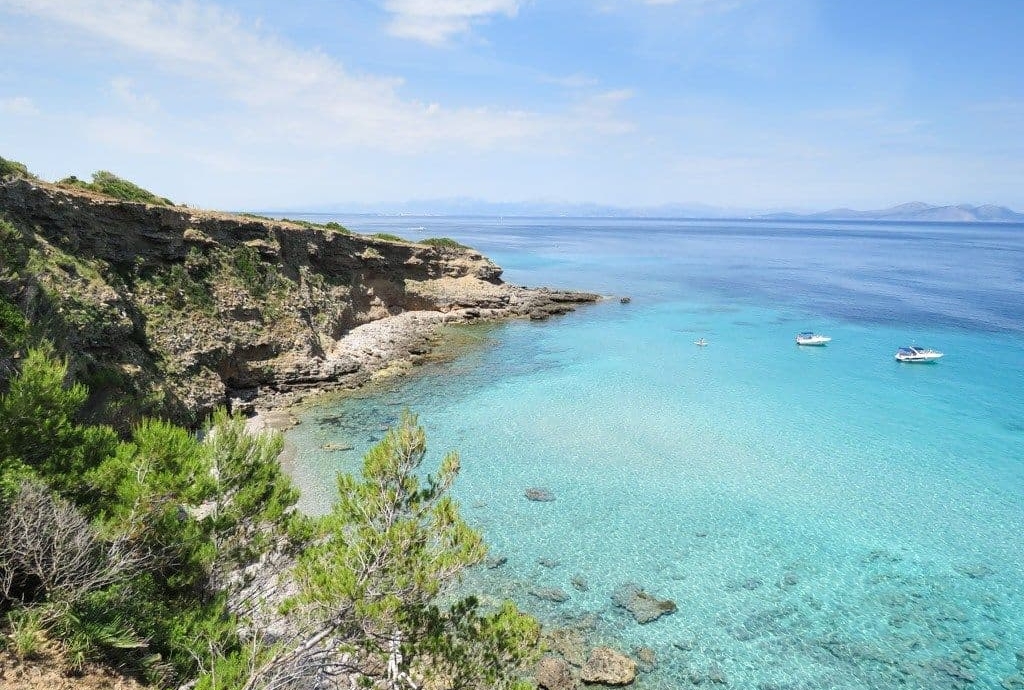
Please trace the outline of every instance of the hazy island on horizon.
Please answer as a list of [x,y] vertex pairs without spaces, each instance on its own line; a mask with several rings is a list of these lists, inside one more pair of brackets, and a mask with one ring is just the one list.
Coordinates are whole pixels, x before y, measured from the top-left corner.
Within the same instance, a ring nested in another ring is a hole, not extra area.
[[302,213],[311,214],[345,214],[391,216],[571,217],[584,218],[669,218],[694,219],[807,220],[917,221],[922,222],[1003,223],[1024,223],[1024,214],[1001,205],[985,204],[934,205],[921,202],[910,202],[882,209],[866,210],[839,208],[814,212],[771,211],[700,204],[669,204],[639,207],[624,207],[594,203],[576,203],[552,201],[497,202],[462,197],[447,199],[416,200],[390,203],[336,203],[284,209],[245,209],[273,215]]

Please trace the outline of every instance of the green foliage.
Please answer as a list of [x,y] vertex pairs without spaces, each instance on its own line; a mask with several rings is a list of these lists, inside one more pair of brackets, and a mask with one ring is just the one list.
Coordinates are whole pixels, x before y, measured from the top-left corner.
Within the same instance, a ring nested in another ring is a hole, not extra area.
[[316,223],[311,221],[286,218],[282,218],[281,221],[291,223],[312,229],[324,229],[343,234],[351,234],[350,230],[339,223],[335,221],[331,221],[324,223]]
[[28,259],[28,250],[23,235],[6,219],[0,217],[0,275],[15,273],[26,266]]
[[214,546],[209,538],[209,521],[198,520],[189,510],[214,496],[215,486],[208,452],[194,436],[184,429],[160,420],[144,420],[134,431],[132,442],[120,444],[115,454],[84,477],[95,493],[91,506],[96,516],[112,529],[137,535],[137,542],[157,555],[153,568],[154,575],[171,593],[192,588],[204,581],[214,557]]
[[351,234],[350,230],[339,223],[333,221],[329,221],[321,226],[329,230],[340,233],[345,234]]
[[287,532],[291,522],[302,520],[292,511],[300,495],[288,476],[283,472],[277,459],[283,448],[283,437],[278,433],[253,434],[247,431],[245,419],[238,415],[231,416],[222,408],[215,411],[208,428],[205,446],[210,455],[215,479],[213,527],[219,558],[222,562],[235,566],[248,564],[269,548],[271,538],[282,532]]
[[393,685],[413,670],[449,680],[457,679],[462,688],[514,687],[515,670],[531,656],[539,634],[534,620],[519,615],[510,604],[491,616],[480,616],[475,600],[467,599],[444,611],[436,606],[437,597],[466,567],[481,562],[486,552],[480,536],[460,518],[456,505],[447,494],[459,471],[459,458],[454,452],[443,458],[436,474],[419,479],[426,448],[425,435],[415,416],[406,412],[398,425],[365,455],[361,476],[339,475],[339,498],[331,513],[321,521],[321,537],[301,554],[295,571],[301,590],[294,604],[303,604],[346,629],[359,631],[347,641],[361,656],[376,657]]
[[214,305],[213,290],[209,280],[215,272],[216,265],[209,256],[197,248],[191,247],[183,263],[176,263],[157,277],[157,283],[162,286],[168,298],[168,303],[173,307],[179,309],[194,307],[208,312]]
[[7,159],[0,157],[0,179],[11,177],[19,177],[31,179],[38,179],[27,168],[23,163]]
[[28,323],[18,308],[0,293],[0,358],[8,357],[25,346],[28,333]]
[[408,241],[396,235],[388,233],[375,233],[371,235],[372,238],[394,242],[407,243]]
[[445,678],[451,689],[523,690],[534,687],[520,678],[517,672],[536,661],[540,655],[540,625],[534,618],[519,612],[514,603],[506,601],[496,611],[482,615],[475,597],[468,597],[446,610],[430,607],[424,625],[430,634],[424,636],[423,655],[427,659],[433,673]]
[[9,647],[20,660],[29,660],[35,658],[40,652],[45,641],[44,628],[42,624],[42,613],[38,610],[26,607],[21,607],[15,609],[8,614],[9,631]]
[[98,171],[92,174],[92,182],[85,182],[73,176],[61,180],[58,184],[65,186],[87,190],[122,200],[127,201],[169,206],[174,205],[170,200],[160,197],[145,189],[108,171]]
[[231,250],[228,262],[231,269],[240,279],[245,287],[253,296],[262,297],[277,284],[277,271],[261,259],[258,252],[254,248],[244,245],[239,245]]
[[[79,424],[75,418],[87,394],[83,386],[66,384],[67,366],[44,347],[29,350],[6,395],[0,396],[0,482],[9,497],[20,486],[44,480],[65,498],[56,499],[68,515],[77,515],[72,535],[89,533],[98,546],[117,543],[140,555],[90,589],[76,589],[74,596],[49,596],[51,588],[32,585],[15,561],[0,560],[0,583],[13,574],[13,582],[28,582],[16,590],[0,589],[0,610],[15,603],[6,597],[24,598],[24,609],[11,622],[11,644],[24,647],[44,634],[62,643],[73,667],[98,658],[135,669],[160,684],[174,685],[241,653],[237,621],[228,613],[223,593],[216,586],[216,573],[251,563],[272,546],[273,535],[286,536],[299,520],[292,509],[298,495],[276,461],[282,442],[279,436],[249,435],[245,430],[245,419],[218,411],[204,440],[163,421],[147,420],[139,424],[128,441],[119,441],[108,428]],[[0,497],[3,511],[17,505]]]
[[441,237],[437,238],[431,238],[425,239],[419,242],[421,244],[441,248],[464,249],[469,249],[471,248],[460,243],[453,239],[446,237]]
[[76,420],[76,415],[87,397],[87,390],[80,384],[66,386],[67,363],[53,357],[51,349],[45,346],[27,350],[20,374],[13,379],[6,394],[0,396],[0,418],[5,422],[0,427],[0,495],[10,493],[19,478],[32,471],[60,492],[73,497],[82,497],[83,486],[80,481],[88,469],[95,467],[116,448],[117,442],[115,433],[109,427],[81,425]]

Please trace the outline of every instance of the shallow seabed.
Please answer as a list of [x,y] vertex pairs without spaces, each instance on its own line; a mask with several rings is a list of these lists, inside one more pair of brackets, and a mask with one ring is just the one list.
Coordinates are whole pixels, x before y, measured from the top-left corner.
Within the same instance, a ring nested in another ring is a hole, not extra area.
[[[827,226],[609,221],[525,221],[491,228],[482,220],[347,220],[351,227],[403,232],[402,222],[427,228],[422,235],[451,235],[496,257],[512,281],[595,289],[634,297],[629,306],[610,301],[542,325],[522,321],[472,332],[482,342],[454,362],[437,364],[372,395],[309,409],[288,438],[301,449],[295,470],[307,510],[325,510],[332,498],[334,472],[352,467],[405,405],[421,414],[435,462],[447,449],[459,450],[464,467],[455,490],[467,518],[482,530],[494,553],[508,558],[502,567],[474,570],[466,586],[514,599],[551,627],[577,626],[627,652],[646,645],[657,653],[657,669],[640,676],[637,688],[685,688],[718,680],[740,688],[1024,688],[1024,403],[1020,378],[1024,363],[1021,239],[1024,229],[991,231],[963,226]],[[611,591],[629,581],[677,602],[678,612],[643,626],[612,605]],[[948,353],[935,365],[900,365],[892,359],[896,347],[914,340]],[[809,328],[835,338],[826,348],[798,348],[792,335]],[[529,593],[541,587],[561,588],[569,597],[563,604],[540,600]],[[528,502],[522,491],[541,486],[556,495],[554,502]],[[349,451],[324,451],[328,443],[352,445]]]

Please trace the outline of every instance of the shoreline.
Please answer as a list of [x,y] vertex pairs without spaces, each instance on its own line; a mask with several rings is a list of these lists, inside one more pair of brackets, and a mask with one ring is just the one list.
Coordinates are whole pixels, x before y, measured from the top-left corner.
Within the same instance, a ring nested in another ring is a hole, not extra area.
[[[250,413],[249,428],[255,431],[269,429],[284,432],[300,423],[291,411],[298,405],[314,404],[317,399],[342,391],[358,391],[373,383],[407,375],[416,367],[435,360],[437,353],[447,342],[442,332],[444,326],[503,322],[517,319],[546,320],[552,316],[572,312],[579,305],[596,303],[610,298],[591,293],[524,287],[505,284],[496,287],[501,294],[503,306],[466,306],[448,311],[432,310],[405,311],[357,326],[336,341],[324,356],[297,363],[274,388],[259,390],[250,401],[234,400],[232,407]],[[287,447],[280,457],[283,463],[291,459]]]

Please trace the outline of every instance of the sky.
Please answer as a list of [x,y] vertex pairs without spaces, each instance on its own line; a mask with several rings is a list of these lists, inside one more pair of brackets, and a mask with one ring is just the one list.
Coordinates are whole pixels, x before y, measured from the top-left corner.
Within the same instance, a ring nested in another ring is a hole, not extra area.
[[769,210],[883,207],[904,202],[1000,204],[1024,210],[1024,5],[1019,0],[267,0],[0,0],[0,156],[24,162],[45,180],[108,169],[176,201],[206,208],[273,209],[463,197],[494,201],[546,200],[637,207],[673,203]]

